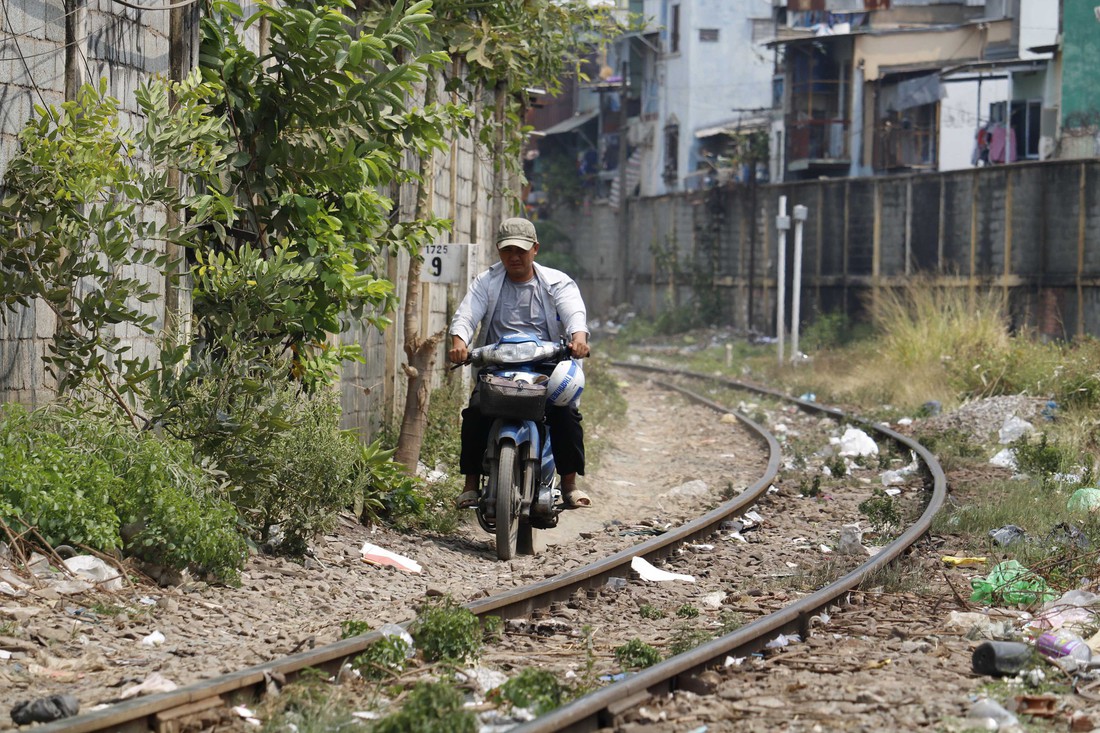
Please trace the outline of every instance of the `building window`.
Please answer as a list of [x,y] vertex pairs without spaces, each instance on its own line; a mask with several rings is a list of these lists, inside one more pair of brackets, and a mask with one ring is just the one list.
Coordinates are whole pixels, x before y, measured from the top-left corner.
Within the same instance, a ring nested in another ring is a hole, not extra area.
[[678,53],[680,49],[680,4],[671,6],[671,11],[669,29],[669,47],[670,53]]
[[1011,103],[1010,124],[1015,133],[1017,149],[1017,159],[1039,159],[1040,128],[1041,124],[1041,100],[1016,100]]
[[878,170],[934,169],[938,162],[937,141],[939,133],[938,122],[938,105],[933,103],[890,112],[883,116],[878,123],[878,149],[875,156],[875,165]]
[[679,127],[678,123],[674,122],[667,125],[664,130],[664,138],[665,148],[663,177],[666,184],[671,187],[676,185],[679,176],[678,163],[679,135]]
[[719,29],[713,28],[705,28],[699,30],[699,40],[702,42],[717,42],[719,39]]
[[1002,102],[991,103],[989,107],[990,113],[990,120],[986,128],[991,133],[999,126],[1009,129],[1008,144],[1015,144],[1015,156],[1006,156],[990,162],[1013,162],[1013,160],[1038,159],[1041,123],[1042,100],[1014,100],[1010,103]]

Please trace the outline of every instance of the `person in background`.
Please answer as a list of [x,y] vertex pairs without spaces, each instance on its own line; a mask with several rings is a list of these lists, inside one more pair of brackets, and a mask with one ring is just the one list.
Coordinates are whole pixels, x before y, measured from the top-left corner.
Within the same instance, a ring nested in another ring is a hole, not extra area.
[[[507,334],[532,334],[545,341],[557,341],[564,336],[572,358],[581,359],[590,354],[585,305],[576,283],[564,272],[534,263],[540,246],[534,224],[525,218],[508,218],[500,224],[495,243],[500,261],[476,277],[459,306],[450,325],[451,345],[448,356],[452,363],[461,364],[468,358],[469,348],[495,342]],[[570,507],[591,506],[591,499],[576,484],[577,476],[584,474],[585,463],[582,418],[576,405],[560,406],[547,404],[546,417],[555,464],[560,475],[563,501]],[[482,464],[492,420],[480,414],[478,389],[476,385],[468,406],[462,413],[460,469],[465,477],[464,490],[457,502],[459,509],[477,506]]]

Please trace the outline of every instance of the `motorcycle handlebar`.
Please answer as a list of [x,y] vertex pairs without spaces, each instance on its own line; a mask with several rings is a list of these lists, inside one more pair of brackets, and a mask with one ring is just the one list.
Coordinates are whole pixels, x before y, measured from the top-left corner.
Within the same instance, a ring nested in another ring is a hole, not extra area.
[[[493,346],[483,346],[469,351],[466,359],[463,362],[450,365],[451,370],[457,369],[467,365],[472,365],[480,367],[489,365],[489,362],[482,361],[479,357],[492,351]],[[543,362],[560,361],[565,357],[570,355],[567,341],[563,337],[558,343],[553,353],[538,361]]]

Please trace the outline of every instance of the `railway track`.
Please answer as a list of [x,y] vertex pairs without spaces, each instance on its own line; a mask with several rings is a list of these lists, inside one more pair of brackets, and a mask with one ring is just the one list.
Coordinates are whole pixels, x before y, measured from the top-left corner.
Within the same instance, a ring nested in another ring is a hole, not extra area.
[[[813,621],[872,574],[893,562],[926,532],[933,516],[943,503],[946,489],[943,474],[932,454],[903,435],[815,403],[795,400],[775,392],[738,382],[668,369],[620,363],[616,367],[647,372],[663,379],[657,384],[720,413],[732,414],[754,434],[768,457],[764,472],[736,496],[695,519],[650,540],[561,575],[472,602],[466,606],[479,617],[524,618],[539,610],[567,602],[579,593],[605,588],[610,578],[628,578],[635,556],[657,563],[674,558],[678,548],[711,539],[724,523],[738,518],[765,498],[780,470],[782,459],[779,442],[763,426],[698,392],[668,380],[675,379],[703,382],[794,405],[800,410],[855,424],[918,455],[929,491],[923,514],[873,557],[812,593],[758,618],[725,635],[598,690],[514,730],[523,731],[596,730],[613,724],[628,712],[675,689],[706,690],[705,673],[732,657],[742,657],[760,650],[779,635],[797,634],[806,639]],[[260,695],[272,679],[290,679],[306,668],[319,668],[332,672],[376,641],[380,635],[369,633],[165,693],[131,700],[38,728],[42,731],[177,730],[189,717],[211,708]]]

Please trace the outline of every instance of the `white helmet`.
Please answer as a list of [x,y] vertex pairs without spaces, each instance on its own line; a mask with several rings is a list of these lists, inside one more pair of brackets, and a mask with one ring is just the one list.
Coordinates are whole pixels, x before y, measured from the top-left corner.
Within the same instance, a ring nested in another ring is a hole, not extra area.
[[561,361],[554,369],[547,383],[548,399],[552,404],[559,406],[566,406],[578,400],[584,388],[585,378],[579,362],[572,359]]

